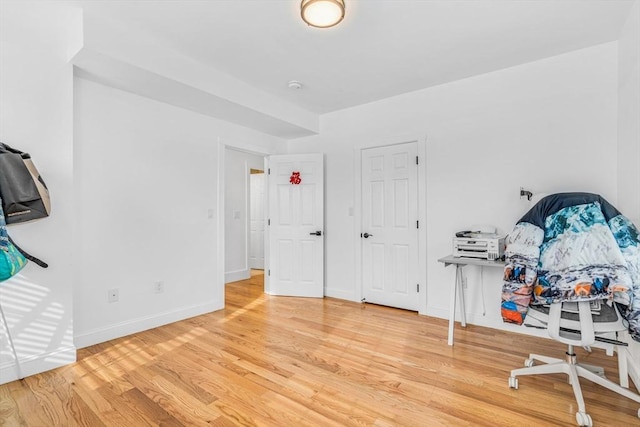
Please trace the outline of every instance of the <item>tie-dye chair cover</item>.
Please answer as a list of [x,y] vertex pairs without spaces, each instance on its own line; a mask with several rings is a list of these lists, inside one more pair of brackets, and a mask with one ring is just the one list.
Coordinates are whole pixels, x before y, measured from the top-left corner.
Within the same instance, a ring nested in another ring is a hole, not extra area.
[[640,237],[637,229],[633,224],[602,197],[588,193],[561,193],[545,197],[520,219],[514,229],[507,238],[505,254],[506,258],[501,311],[504,322],[523,324],[529,304],[547,304],[564,301],[607,299],[623,305],[622,312],[629,325],[629,332],[635,340],[640,341]]

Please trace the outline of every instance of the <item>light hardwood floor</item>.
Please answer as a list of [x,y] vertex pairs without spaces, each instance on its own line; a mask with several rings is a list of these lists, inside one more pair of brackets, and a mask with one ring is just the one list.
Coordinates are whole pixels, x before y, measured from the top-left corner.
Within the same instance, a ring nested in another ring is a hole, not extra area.
[[[244,425],[285,426],[542,426],[575,425],[576,406],[571,388],[562,375],[520,377],[520,390],[508,389],[509,369],[521,367],[529,351],[558,356],[564,353],[564,346],[546,340],[470,325],[466,329],[457,328],[455,347],[446,346],[447,322],[387,307],[358,304],[335,299],[306,299],[263,295],[260,275],[248,280],[227,285],[226,309],[80,350],[76,364],[0,386],[0,426],[221,426]],[[588,411],[596,425],[622,426],[639,425],[637,404],[585,381],[583,387]],[[597,350],[590,356],[580,349],[581,360],[605,366],[608,377],[617,378],[616,361]]]

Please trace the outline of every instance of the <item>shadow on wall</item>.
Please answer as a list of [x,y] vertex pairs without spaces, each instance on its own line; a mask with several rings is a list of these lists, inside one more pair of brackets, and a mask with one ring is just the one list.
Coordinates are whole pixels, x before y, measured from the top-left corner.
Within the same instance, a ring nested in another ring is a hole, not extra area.
[[0,333],[0,371],[3,377],[16,369],[14,356],[9,343],[7,332],[8,327],[21,366],[26,363],[38,359],[51,363],[68,363],[73,362],[67,354],[48,353],[53,349],[57,349],[60,345],[73,347],[73,338],[69,330],[60,327],[66,314],[64,306],[55,300],[51,289],[33,282],[29,280],[29,275],[19,274],[9,280],[0,284],[0,304],[6,319],[6,325],[0,317]]

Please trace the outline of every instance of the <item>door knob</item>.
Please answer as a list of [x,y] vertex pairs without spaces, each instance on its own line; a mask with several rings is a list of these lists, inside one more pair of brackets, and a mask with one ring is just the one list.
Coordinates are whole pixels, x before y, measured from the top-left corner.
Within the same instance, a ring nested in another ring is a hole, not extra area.
[[317,231],[309,233],[311,235],[320,236],[322,235],[322,231]]
[[373,237],[373,235],[368,233],[365,233],[361,236],[365,238]]

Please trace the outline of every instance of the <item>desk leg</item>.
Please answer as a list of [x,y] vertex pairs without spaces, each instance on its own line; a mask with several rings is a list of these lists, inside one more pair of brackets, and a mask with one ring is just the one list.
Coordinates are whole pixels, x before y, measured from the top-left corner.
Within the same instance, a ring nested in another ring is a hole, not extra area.
[[455,320],[455,315],[456,305],[458,298],[457,294],[460,294],[459,298],[461,319],[461,326],[466,328],[466,317],[465,300],[463,288],[463,265],[456,264],[456,274],[454,286],[451,292],[448,337],[448,345],[452,346],[453,344]]
[[449,325],[448,332],[448,345],[453,346],[454,329],[455,319],[456,297],[457,292],[458,288],[459,277],[461,273],[461,269],[460,265],[456,265],[456,274],[454,286],[451,290],[450,305]]
[[464,275],[463,266],[460,266],[460,271],[459,276],[457,281],[458,291],[459,294],[458,299],[460,306],[460,319],[462,327],[466,327],[466,315],[465,298],[463,284],[463,277]]

